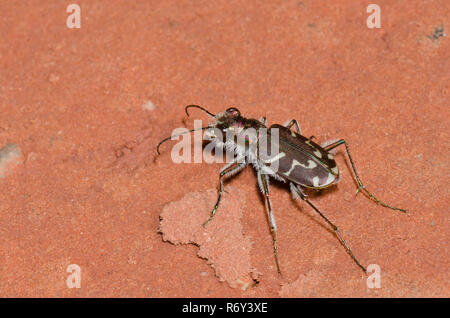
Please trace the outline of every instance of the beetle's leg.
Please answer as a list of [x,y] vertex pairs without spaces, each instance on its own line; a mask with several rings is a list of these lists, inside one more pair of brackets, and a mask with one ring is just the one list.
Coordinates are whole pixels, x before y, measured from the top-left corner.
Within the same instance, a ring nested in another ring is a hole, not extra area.
[[[328,140],[320,144],[321,147],[325,149],[329,146],[335,143],[341,139],[330,139],[332,140]],[[334,155],[337,153],[337,149],[329,149],[328,152]]]
[[292,119],[289,123],[285,124],[284,126],[289,129],[294,125],[295,125],[297,133],[301,135],[301,130],[299,125],[296,119]]
[[263,124],[266,125],[266,117],[262,117],[258,120]]
[[340,242],[341,242],[356,264],[366,273],[366,268],[360,264],[360,263],[356,258],[344,239],[343,238],[340,233],[339,228],[330,221],[317,207],[308,200],[303,192],[300,187],[293,185],[291,182],[291,191],[296,191],[299,197],[303,200],[307,202],[332,228]]
[[357,173],[355,165],[351,156],[349,148],[347,142],[343,139],[341,139],[323,148],[327,151],[329,151],[343,144],[345,145],[346,151],[348,156],[350,160],[351,166],[358,184],[358,187],[356,192],[357,194],[360,190],[367,194],[370,198],[379,204],[385,207],[389,208],[393,210],[397,210],[402,212],[406,212],[406,210],[388,205],[377,198],[371,193],[366,189],[359,177],[358,173]]
[[275,219],[273,214],[271,201],[269,195],[269,180],[268,175],[262,173],[258,170],[257,175],[258,182],[261,192],[263,193],[265,201],[265,206],[268,217],[271,232],[273,241],[273,247],[276,264],[278,273],[281,274],[277,253],[277,247],[276,243],[277,239],[276,234],[276,228],[277,230]]
[[295,183],[292,182],[288,185],[290,185],[290,189],[292,196],[293,199],[295,200],[300,198],[303,199],[307,197],[306,193],[304,192],[302,188],[297,186]]
[[219,175],[219,181],[220,185],[218,198],[216,203],[213,209],[210,214],[210,217],[201,225],[205,227],[207,223],[212,220],[219,206],[221,200],[222,194],[224,190],[223,185],[223,178],[226,177],[231,176],[237,173],[243,169],[247,164],[247,163],[244,158],[244,161],[239,161],[239,159],[235,159],[235,160],[231,162],[222,168]]

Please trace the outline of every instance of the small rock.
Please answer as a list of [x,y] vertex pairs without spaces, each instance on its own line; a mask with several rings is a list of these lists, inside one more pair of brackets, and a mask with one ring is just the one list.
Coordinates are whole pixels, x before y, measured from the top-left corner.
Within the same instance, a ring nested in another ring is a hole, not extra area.
[[49,77],[49,82],[53,83],[54,84],[59,81],[60,77],[59,76],[55,74],[51,74]]
[[20,148],[18,145],[12,144],[8,144],[1,149],[0,150],[0,178],[4,178],[11,173],[15,166],[22,163],[21,159],[21,153]]
[[143,109],[146,110],[154,110],[156,109],[156,105],[151,101],[145,101],[142,106]]

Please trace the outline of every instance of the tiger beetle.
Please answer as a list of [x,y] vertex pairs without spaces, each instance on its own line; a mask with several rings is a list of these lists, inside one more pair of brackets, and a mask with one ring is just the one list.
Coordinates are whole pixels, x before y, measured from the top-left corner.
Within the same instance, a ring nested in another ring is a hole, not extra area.
[[[378,204],[391,209],[406,212],[406,210],[391,206],[381,201],[365,188],[356,170],[347,142],[343,139],[328,141],[319,145],[313,141],[314,136],[307,138],[301,134],[300,126],[294,118],[285,125],[274,124],[267,130],[266,139],[271,140],[273,129],[278,129],[278,136],[277,141],[278,151],[271,159],[262,158],[259,153],[259,146],[263,139],[260,135],[260,130],[267,129],[265,116],[258,120],[243,117],[237,108],[231,107],[220,113],[214,114],[199,105],[187,105],[184,110],[189,117],[188,108],[196,108],[203,111],[213,118],[213,122],[207,126],[187,131],[182,134],[200,130],[213,129],[220,132],[224,135],[236,137],[247,132],[251,128],[257,132],[250,140],[257,147],[251,147],[237,143],[235,138],[228,138],[225,142],[214,133],[209,135],[211,141],[217,146],[232,152],[236,156],[220,170],[219,179],[219,191],[217,201],[210,214],[209,218],[204,222],[203,227],[212,220],[219,206],[224,190],[223,182],[224,178],[234,175],[250,164],[256,169],[258,185],[264,197],[265,207],[272,236],[274,256],[278,273],[281,273],[278,259],[277,246],[276,224],[269,195],[269,177],[289,184],[290,190],[294,199],[301,198],[330,225],[339,241],[345,248],[355,263],[366,273],[366,268],[358,261],[342,236],[337,226],[333,223],[309,200],[304,190],[309,189],[317,190],[327,188],[337,183],[340,179],[338,167],[334,158],[335,148],[344,144],[357,184],[356,194],[361,191]],[[159,147],[166,141],[181,134],[163,139],[157,146],[157,153],[160,154]],[[275,160],[278,165],[277,170],[271,169],[271,165]]]

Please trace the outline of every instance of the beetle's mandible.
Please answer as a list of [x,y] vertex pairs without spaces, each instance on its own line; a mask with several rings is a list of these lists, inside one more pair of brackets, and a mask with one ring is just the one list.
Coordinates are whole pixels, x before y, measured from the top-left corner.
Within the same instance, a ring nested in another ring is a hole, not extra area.
[[[318,145],[313,140],[313,136],[309,138],[303,136],[297,121],[293,119],[285,125],[273,124],[267,130],[265,118],[255,119],[243,117],[237,108],[231,107],[220,113],[214,114],[199,105],[187,105],[185,109],[187,116],[189,108],[198,108],[213,118],[213,122],[200,130],[214,130],[215,132],[208,135],[212,143],[234,153],[235,157],[220,170],[218,199],[210,214],[209,218],[204,222],[203,227],[212,220],[219,206],[224,189],[223,182],[226,177],[234,175],[250,164],[256,169],[258,185],[264,197],[266,211],[273,240],[273,247],[277,271],[281,273],[278,259],[277,246],[276,224],[269,195],[269,181],[270,177],[288,184],[293,197],[302,199],[330,225],[339,240],[357,265],[366,273],[366,268],[358,261],[335,225],[308,199],[304,189],[321,189],[329,187],[339,182],[339,170],[333,155],[333,149],[344,144],[357,185],[357,192],[362,191],[372,200],[385,207],[403,212],[407,212],[403,209],[388,205],[377,198],[365,188],[357,172],[346,141],[342,139],[329,141]],[[263,143],[278,150],[269,157],[261,155],[260,146]],[[245,136],[245,144],[237,142],[239,136]],[[172,137],[168,137],[161,141],[157,147],[158,156],[160,145]],[[273,129],[277,129],[279,138],[274,138]],[[277,169],[272,168],[273,162],[277,163]],[[263,136],[260,132],[264,130],[268,131]],[[224,139],[224,135],[233,137]],[[255,133],[248,133],[251,129]],[[217,132],[223,135],[218,137]],[[197,130],[193,129],[187,133]]]

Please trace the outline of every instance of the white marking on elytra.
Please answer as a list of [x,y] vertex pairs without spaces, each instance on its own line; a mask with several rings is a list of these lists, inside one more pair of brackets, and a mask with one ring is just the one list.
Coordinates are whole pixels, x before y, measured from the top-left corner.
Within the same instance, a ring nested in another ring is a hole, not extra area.
[[313,183],[313,186],[318,187],[319,185],[319,178],[320,177],[316,176],[312,179]]
[[336,166],[332,168],[331,169],[331,170],[336,176],[339,172],[338,167]]
[[301,165],[306,168],[311,169],[315,168],[317,165],[318,164],[311,160],[308,160],[308,166]]
[[278,153],[276,156],[275,156],[266,160],[263,160],[264,163],[272,163],[284,157],[285,155],[285,153],[283,152]]
[[285,174],[288,176],[290,176],[290,174],[294,169],[295,167],[294,162],[291,166],[291,167]]
[[332,173],[328,173],[328,175],[325,185],[327,185],[334,181],[335,177]]
[[290,170],[285,173],[288,177],[293,170],[294,170],[295,166],[300,166],[307,169],[312,169],[316,167],[317,165],[318,164],[311,160],[308,160],[308,165],[305,165],[294,159],[293,160]]
[[330,153],[328,153],[328,158],[332,160],[334,159],[334,156]]
[[313,152],[314,155],[319,158],[322,158],[322,153],[317,149],[316,148],[316,147],[311,144],[310,140],[306,140],[305,143],[312,147],[314,149],[315,149]]

